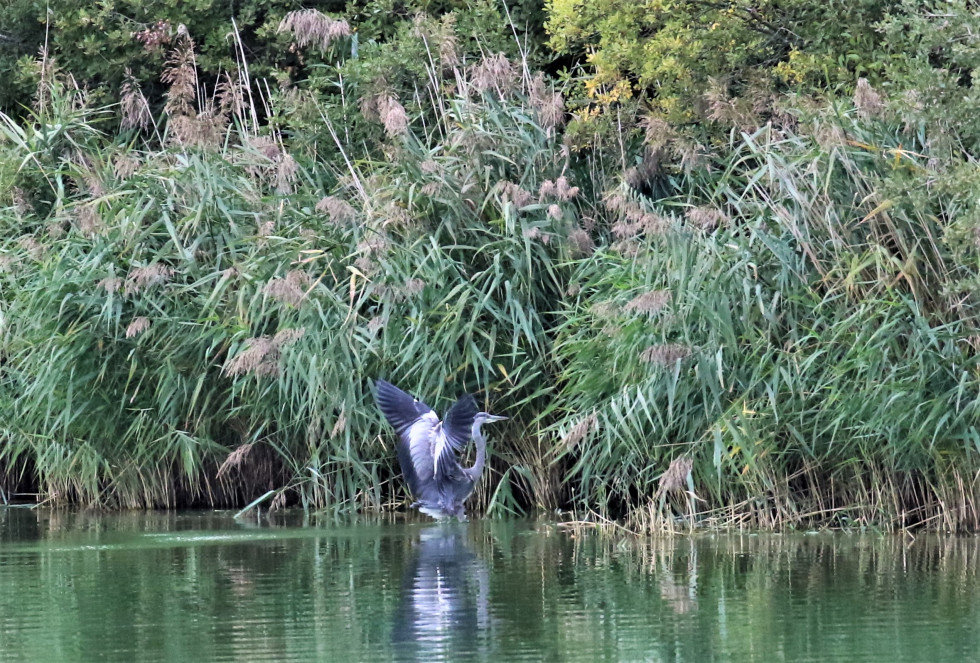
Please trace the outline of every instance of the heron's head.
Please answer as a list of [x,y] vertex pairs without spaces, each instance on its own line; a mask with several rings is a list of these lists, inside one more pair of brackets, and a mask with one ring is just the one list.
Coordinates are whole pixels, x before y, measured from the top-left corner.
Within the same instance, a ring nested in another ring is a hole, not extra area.
[[492,415],[486,412],[478,412],[475,416],[473,421],[472,430],[474,438],[478,437],[481,433],[480,429],[483,424],[507,419],[508,417],[496,415]]
[[486,412],[478,412],[474,419],[474,426],[481,425],[485,423],[500,421],[508,419],[509,418],[505,416],[493,415]]

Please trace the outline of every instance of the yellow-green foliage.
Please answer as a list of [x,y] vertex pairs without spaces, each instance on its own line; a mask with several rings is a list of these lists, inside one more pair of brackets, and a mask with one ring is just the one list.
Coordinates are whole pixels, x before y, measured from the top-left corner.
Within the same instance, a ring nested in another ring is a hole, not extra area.
[[895,3],[890,0],[815,3],[810,0],[773,1],[733,0],[728,2],[657,0],[639,3],[628,0],[549,0],[547,28],[551,46],[560,53],[582,54],[595,69],[595,77],[586,84],[590,96],[598,102],[618,102],[635,90],[651,91],[661,112],[671,121],[687,121],[697,118],[698,104],[711,78],[729,79],[738,85],[765,78],[785,83],[819,86],[850,78],[854,72],[863,74],[877,68],[878,39],[873,26]]

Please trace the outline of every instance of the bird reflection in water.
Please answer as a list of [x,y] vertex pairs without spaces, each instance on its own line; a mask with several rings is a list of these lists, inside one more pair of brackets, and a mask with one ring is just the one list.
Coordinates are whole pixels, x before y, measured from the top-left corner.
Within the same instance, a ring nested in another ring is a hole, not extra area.
[[489,607],[489,575],[487,567],[467,543],[467,524],[460,522],[441,522],[423,529],[404,570],[399,608],[395,612],[392,636],[394,652],[399,660],[435,661],[489,657],[488,647],[490,622]]

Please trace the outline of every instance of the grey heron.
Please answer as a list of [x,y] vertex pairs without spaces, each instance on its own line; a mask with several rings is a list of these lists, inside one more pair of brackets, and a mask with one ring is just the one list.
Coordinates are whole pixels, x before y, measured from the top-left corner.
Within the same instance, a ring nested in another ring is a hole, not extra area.
[[[475,397],[468,394],[460,398],[449,409],[442,421],[427,404],[380,378],[376,383],[376,400],[378,407],[399,436],[397,448],[399,461],[405,479],[420,511],[438,519],[452,517],[465,519],[463,503],[471,494],[482,473],[486,458],[486,441],[480,428],[485,423],[503,420],[507,418],[479,411]],[[464,468],[458,462],[456,452],[462,450],[471,438],[476,446],[476,458],[472,467]]]

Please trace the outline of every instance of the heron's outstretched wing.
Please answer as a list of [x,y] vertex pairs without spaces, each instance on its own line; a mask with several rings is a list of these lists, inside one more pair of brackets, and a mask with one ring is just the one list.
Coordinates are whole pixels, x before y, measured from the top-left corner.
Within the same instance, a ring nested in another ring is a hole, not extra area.
[[406,480],[415,498],[424,501],[438,495],[438,490],[434,480],[434,439],[441,423],[433,410],[423,402],[380,378],[376,383],[376,400],[378,407],[398,434],[400,439],[397,447],[399,462]]
[[386,418],[400,436],[404,434],[416,421],[420,416],[433,411],[428,405],[384,380],[378,379],[376,383],[376,402]]
[[448,469],[456,459],[453,451],[462,449],[470,438],[474,420],[478,411],[477,403],[473,395],[465,395],[455,402],[446,413],[441,430],[436,432],[435,439],[433,472],[438,476],[440,466]]

